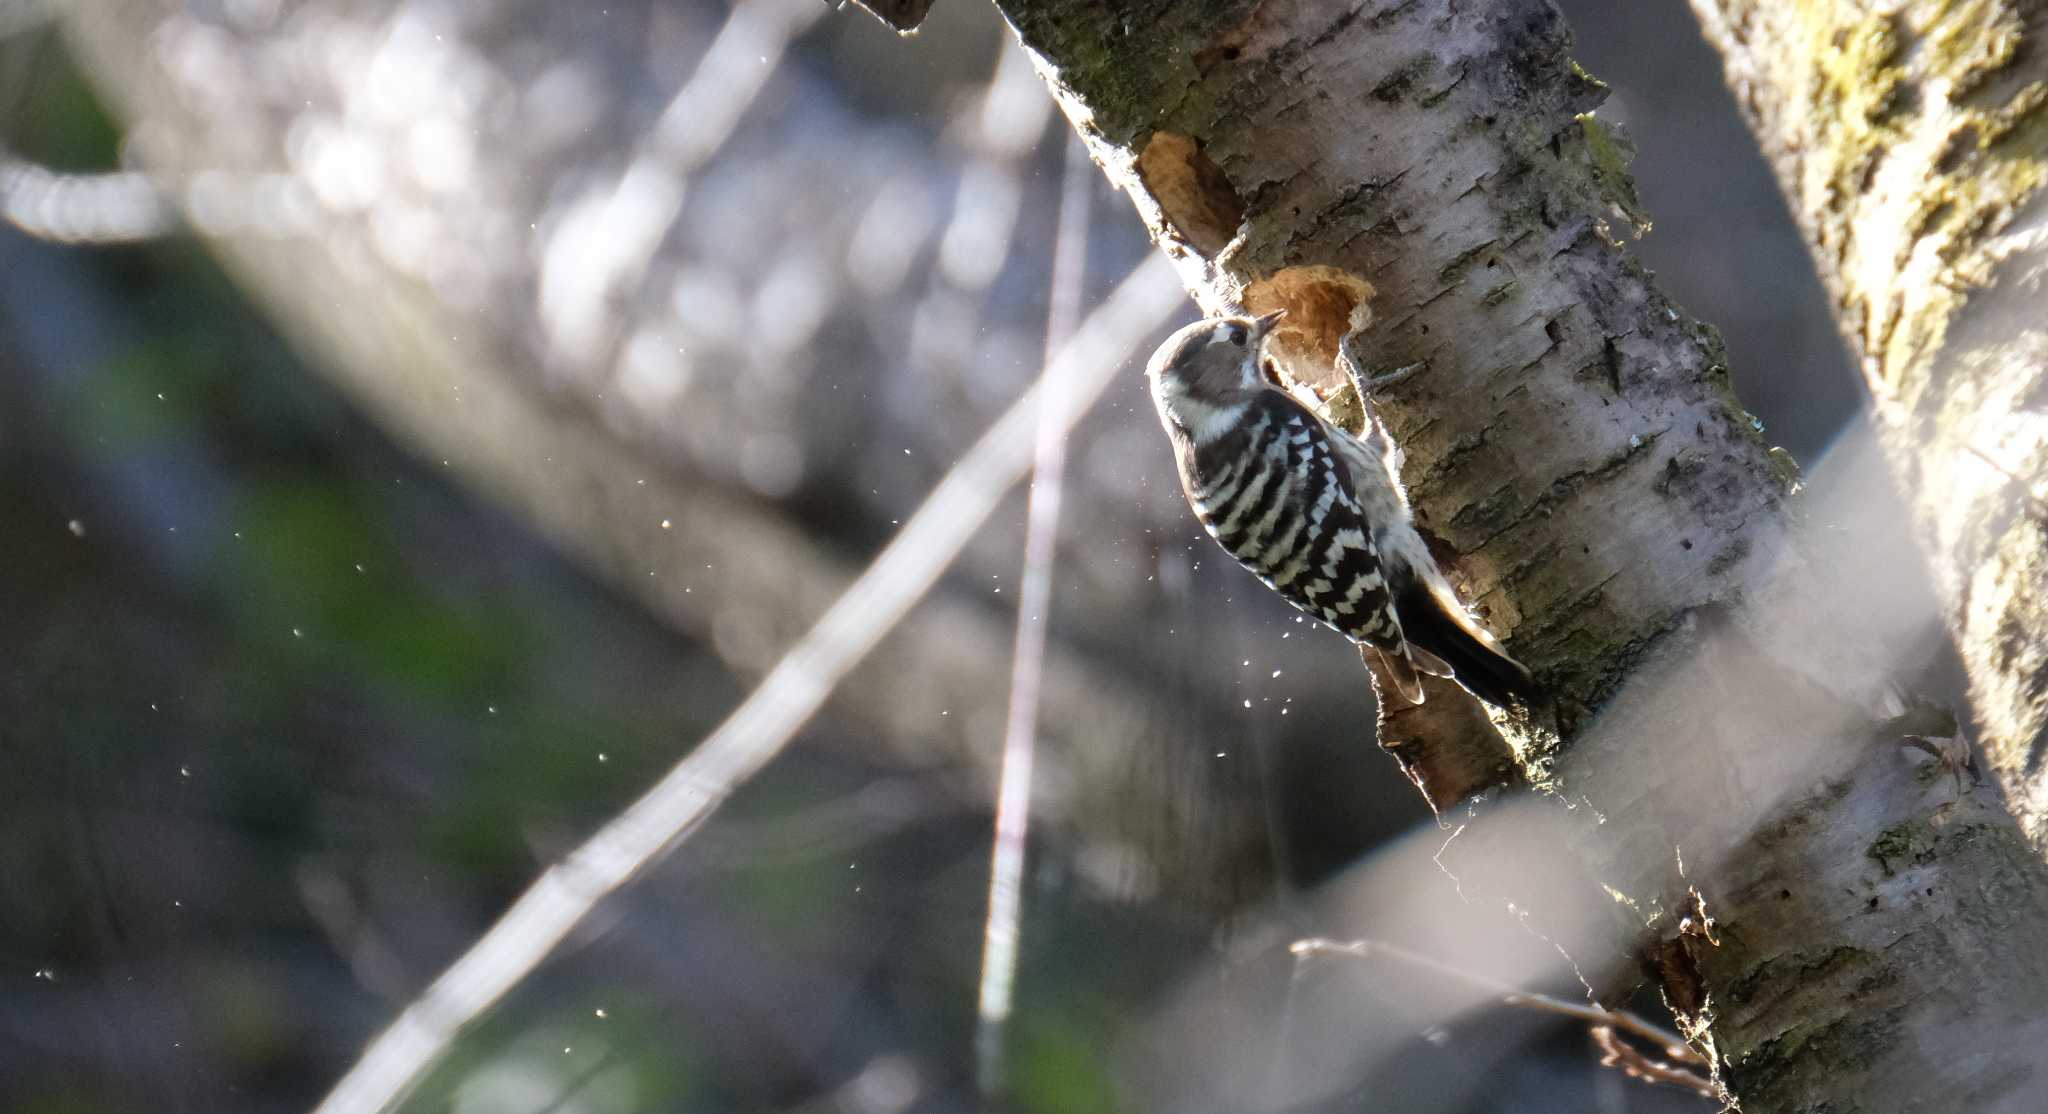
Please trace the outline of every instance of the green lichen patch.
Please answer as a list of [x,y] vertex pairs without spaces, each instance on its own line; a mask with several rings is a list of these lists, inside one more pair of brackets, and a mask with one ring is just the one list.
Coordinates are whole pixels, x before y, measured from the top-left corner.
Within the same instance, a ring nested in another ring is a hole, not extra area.
[[1898,1021],[1888,1014],[1845,1014],[1820,1025],[1800,1027],[1763,1042],[1747,1053],[1727,1053],[1723,1064],[1731,1089],[1744,1096],[1774,1093],[1803,1093],[1827,1090],[1822,1084],[1828,1076],[1845,1071],[1860,1071],[1877,1062],[1898,1040]]
[[1894,825],[1884,830],[1866,849],[1866,855],[1877,862],[1887,877],[1893,876],[1901,865],[1922,865],[1933,861],[1935,854],[1933,841],[1922,825],[1916,820]]
[[1803,472],[1796,459],[1790,451],[1780,446],[1773,446],[1768,451],[1767,456],[1774,475],[1786,495],[1794,495],[1800,492],[1803,482]]
[[[1865,351],[1877,356],[1887,382],[1906,389],[1928,366],[1925,356],[1940,347],[1958,302],[1992,279],[1989,240],[2029,198],[2048,184],[2048,83],[2029,80],[2021,61],[2027,33],[2013,5],[1995,0],[1953,0],[1876,13],[1838,5],[1793,5],[1807,42],[1789,53],[1812,60],[1814,79],[1805,103],[1786,106],[1814,122],[1802,165],[1827,168],[1822,190],[1807,203],[1848,217],[1848,238],[1823,236],[1823,245],[1836,259]],[[1873,217],[1868,235],[1859,230],[1855,209],[1865,203],[1890,158],[1926,158],[1913,168],[1913,209],[1902,222],[1908,234],[1885,240],[1882,228],[1900,226],[1895,212]],[[1901,288],[1897,277],[1919,253],[1931,252],[1940,269],[1933,282],[1920,278]],[[1882,249],[1872,243],[1890,242],[1891,258],[1857,259],[1858,252]]]
[[1933,865],[1970,850],[1984,840],[2001,838],[2001,831],[1983,823],[1943,823],[1939,812],[1901,822],[1883,830],[1866,849],[1866,855],[1877,863],[1888,879],[1901,871],[1913,867]]
[[1635,154],[1633,143],[1618,126],[1599,119],[1589,111],[1576,117],[1577,129],[1570,135],[1576,140],[1586,168],[1603,198],[1628,220],[1638,238],[1651,232],[1652,222],[1636,191],[1629,169]]
[[1818,96],[1819,106],[1830,111],[1832,118],[1871,129],[1883,128],[1901,106],[1901,92],[1909,77],[1902,63],[1909,34],[1899,13],[1890,11],[1859,12],[1853,22],[1837,25],[1826,23],[1821,5],[1805,5],[1799,9],[1808,19],[1809,32],[1825,40],[1811,55],[1817,60],[1821,85]]
[[1204,106],[1220,94],[1205,83],[1195,53],[1175,48],[1180,44],[1224,38],[1242,21],[1247,6],[1241,3],[1178,3],[1156,0],[1152,3],[1107,5],[1088,2],[1002,5],[1022,43],[1048,61],[1051,74],[1073,101],[1086,107],[1089,123],[1108,143],[1133,148],[1161,118],[1161,103],[1176,103],[1175,117],[1183,120],[1213,117],[1213,107]]
[[1720,991],[1724,1003],[1731,1006],[1752,1007],[1777,994],[1796,993],[1800,987],[1823,982],[1839,982],[1873,966],[1871,956],[1863,950],[1845,945],[1800,951],[1758,959],[1733,950],[1726,955],[1728,966],[1744,970],[1740,976],[1727,980]]

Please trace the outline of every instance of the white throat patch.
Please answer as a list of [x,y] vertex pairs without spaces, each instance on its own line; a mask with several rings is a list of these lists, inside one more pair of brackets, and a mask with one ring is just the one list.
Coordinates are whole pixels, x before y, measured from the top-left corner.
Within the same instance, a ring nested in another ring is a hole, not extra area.
[[1193,442],[1200,444],[1208,443],[1224,435],[1242,419],[1249,406],[1246,401],[1220,407],[1201,402],[1183,395],[1169,399],[1171,412]]

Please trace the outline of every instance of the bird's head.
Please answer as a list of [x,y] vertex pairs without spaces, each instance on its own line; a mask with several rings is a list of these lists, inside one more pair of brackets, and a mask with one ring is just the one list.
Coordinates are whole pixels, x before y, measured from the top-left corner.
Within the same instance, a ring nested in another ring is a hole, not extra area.
[[1184,327],[1167,339],[1154,353],[1146,370],[1154,397],[1163,418],[1198,443],[1220,434],[1258,392],[1267,388],[1261,367],[1262,347],[1267,336],[1284,315],[1283,310],[1256,317],[1238,316],[1206,319]]

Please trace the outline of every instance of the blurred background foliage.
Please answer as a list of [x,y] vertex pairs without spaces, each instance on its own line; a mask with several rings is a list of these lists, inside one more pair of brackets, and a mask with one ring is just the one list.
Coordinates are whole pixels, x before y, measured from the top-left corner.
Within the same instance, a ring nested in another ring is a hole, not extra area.
[[[427,445],[402,446],[356,411],[187,231],[120,245],[63,245],[0,226],[0,956],[0,1108],[26,1113],[305,1109],[385,1023],[548,863],[646,787],[745,694],[760,666],[701,630],[679,629],[454,477]],[[443,1063],[408,1108],[465,1111],[887,1111],[975,1109],[971,1049],[987,864],[989,804],[953,762],[908,763],[855,718],[832,713],[677,854],[620,895]],[[1077,438],[1077,466],[1096,495],[1068,523],[1062,576],[1129,611],[1054,621],[1131,678],[1177,764],[1247,761],[1262,795],[1280,892],[1315,882],[1427,817],[1394,767],[1369,747],[1370,702],[1348,653],[1331,638],[1294,638],[1291,616],[1212,561],[1186,516],[1139,383],[1128,375]],[[1636,246],[1680,302],[1725,329],[1741,394],[1801,459],[1820,453],[1856,400],[1802,249],[1679,1],[1573,0],[1582,60],[1618,88],[1604,115],[1630,125],[1654,235]],[[903,346],[805,395],[803,482],[761,482],[760,469],[676,452],[676,473],[745,489],[857,563],[1036,367],[1063,128],[1057,121],[1003,168],[1020,191],[1014,253],[970,300],[989,307],[956,346],[966,373],[936,376],[908,322],[939,288],[909,280],[881,293],[902,308],[875,332]],[[1145,1020],[1223,939],[1217,918],[1174,895],[1102,885],[1088,844],[1053,829],[1034,847],[1012,1047],[1012,1107],[1043,1112],[1132,1109]],[[805,175],[786,116],[806,111],[881,136],[935,223],[971,154],[956,138],[1007,44],[991,10],[959,1],[901,42],[857,12],[829,13],[800,37],[719,161]],[[1399,1078],[1366,1076],[1329,1108],[1498,1111],[1707,1109],[1600,1069],[1575,1028],[1496,1012],[1414,1035]],[[122,167],[123,136],[52,25],[0,39],[0,147],[16,158],[75,173]],[[840,387],[962,399],[900,419],[930,424],[913,456],[889,427],[829,409]],[[1019,497],[955,585],[1001,619],[1015,567]],[[1091,292],[1147,249],[1127,204],[1097,188]],[[676,0],[667,41],[702,44],[726,16],[716,1]],[[1197,694],[1239,718],[1189,725],[1188,698],[1243,657],[1234,692]],[[703,223],[748,195],[728,188],[680,217]],[[852,349],[826,325],[808,341],[813,363]],[[958,719],[985,724],[1004,694],[989,692]],[[1364,981],[1361,1008],[1408,983]],[[683,61],[658,59],[635,72],[687,76]],[[907,248],[930,265],[931,232]],[[819,206],[844,202],[820,179]]]

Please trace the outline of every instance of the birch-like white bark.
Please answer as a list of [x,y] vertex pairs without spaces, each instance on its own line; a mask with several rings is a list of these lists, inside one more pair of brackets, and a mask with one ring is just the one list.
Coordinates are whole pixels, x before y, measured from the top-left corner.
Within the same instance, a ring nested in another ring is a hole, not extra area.
[[2048,194],[2048,18],[2040,4],[1998,0],[1969,4],[1755,3],[1744,0],[1694,0],[1699,17],[1820,265],[1843,330],[1858,353],[1901,487],[1910,495],[1918,534],[1935,566],[1949,624],[1968,668],[1973,703],[1989,765],[2036,846],[2048,850],[2048,511]]
[[[1637,216],[1624,141],[1589,115],[1601,90],[1571,63],[1562,19],[1545,0],[1484,4],[1394,0],[1338,8],[1279,0],[1202,5],[1004,0],[1001,5],[1110,177],[1124,187],[1205,306],[1289,309],[1284,370],[1327,391],[1344,386],[1331,367],[1370,287],[1373,325],[1353,338],[1373,367],[1427,366],[1378,400],[1399,443],[1418,517],[1493,629],[1560,694],[1557,723],[1506,722],[1504,747],[1473,722],[1388,716],[1381,733],[1438,806],[1517,778],[1543,790],[1511,809],[1481,804],[1442,857],[1467,891],[1502,895],[1605,984],[1640,964],[1652,971],[1687,1030],[1748,1109],[2035,1110],[2048,1098],[2036,1051],[2048,1043],[2048,876],[1999,802],[1907,763],[1898,741],[1914,725],[1889,716],[1877,695],[1901,669],[1894,649],[1917,633],[1896,588],[1916,567],[1863,535],[1802,530],[1802,512],[1835,513],[1791,496],[1794,471],[1766,448],[1728,387],[1719,337],[1669,303],[1618,243]],[[1195,1066],[1185,1097],[1246,1109],[1252,1100]]]

